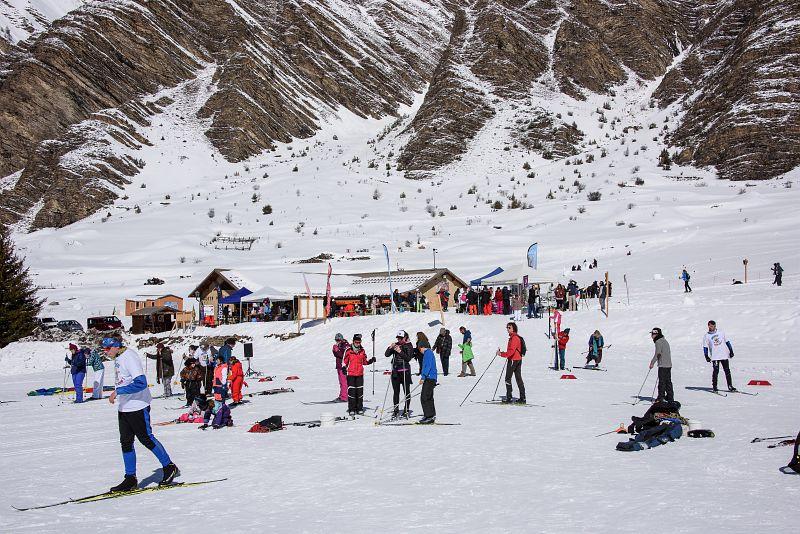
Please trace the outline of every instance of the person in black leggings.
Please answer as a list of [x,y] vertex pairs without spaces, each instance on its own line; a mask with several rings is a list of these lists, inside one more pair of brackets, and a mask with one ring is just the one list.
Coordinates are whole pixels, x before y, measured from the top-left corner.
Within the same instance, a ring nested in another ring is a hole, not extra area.
[[388,347],[385,352],[385,357],[392,357],[392,362],[391,381],[393,389],[393,417],[398,417],[399,413],[400,399],[400,391],[401,385],[405,395],[404,408],[402,414],[404,417],[408,417],[410,405],[410,389],[412,381],[411,374],[411,360],[414,359],[414,347],[409,341],[407,332],[400,330],[396,336],[397,341]]

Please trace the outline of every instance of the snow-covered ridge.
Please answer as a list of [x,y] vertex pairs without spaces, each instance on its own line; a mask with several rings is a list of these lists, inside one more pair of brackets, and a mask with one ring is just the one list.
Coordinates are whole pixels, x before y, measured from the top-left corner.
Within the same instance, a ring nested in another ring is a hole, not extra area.
[[4,39],[9,43],[14,44],[46,29],[51,23],[83,5],[87,0],[0,0],[0,39]]

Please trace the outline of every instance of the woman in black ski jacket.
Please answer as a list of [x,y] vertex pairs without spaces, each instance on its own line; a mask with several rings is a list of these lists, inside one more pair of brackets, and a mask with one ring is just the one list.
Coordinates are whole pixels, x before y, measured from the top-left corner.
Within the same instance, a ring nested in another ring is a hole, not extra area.
[[410,410],[410,389],[412,381],[411,374],[411,360],[414,359],[415,351],[413,345],[409,342],[409,338],[407,332],[400,330],[396,337],[397,341],[388,347],[385,352],[385,357],[392,357],[391,364],[392,368],[391,375],[391,381],[393,389],[393,417],[397,418],[399,414],[400,398],[400,392],[401,384],[405,395],[404,408],[402,414],[404,417],[408,417]]

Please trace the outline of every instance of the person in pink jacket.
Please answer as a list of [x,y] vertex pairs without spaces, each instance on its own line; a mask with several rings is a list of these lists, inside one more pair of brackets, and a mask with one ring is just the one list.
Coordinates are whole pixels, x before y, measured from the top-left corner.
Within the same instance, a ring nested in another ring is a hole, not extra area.
[[340,391],[339,395],[335,400],[342,402],[348,402],[348,390],[347,377],[342,366],[342,361],[346,352],[350,347],[350,345],[341,333],[337,333],[335,337],[335,343],[332,349],[333,355],[335,359]]

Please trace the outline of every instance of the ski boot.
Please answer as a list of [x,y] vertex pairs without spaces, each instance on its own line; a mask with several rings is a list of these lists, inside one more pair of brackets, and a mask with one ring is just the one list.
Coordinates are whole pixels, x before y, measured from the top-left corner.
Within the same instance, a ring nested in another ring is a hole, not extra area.
[[435,421],[435,416],[430,416],[432,417],[424,417],[417,423],[422,425],[429,424],[433,424]]
[[136,475],[128,475],[126,474],[122,482],[118,485],[110,488],[109,492],[112,493],[124,492],[131,491],[138,488],[138,481]]
[[731,386],[728,389],[729,392],[736,392],[738,391],[735,387]]
[[512,401],[516,404],[527,404],[526,401],[526,399],[522,398]]
[[174,463],[170,463],[162,468],[162,480],[159,484],[159,486],[163,486],[172,484],[175,477],[180,475],[180,471]]

